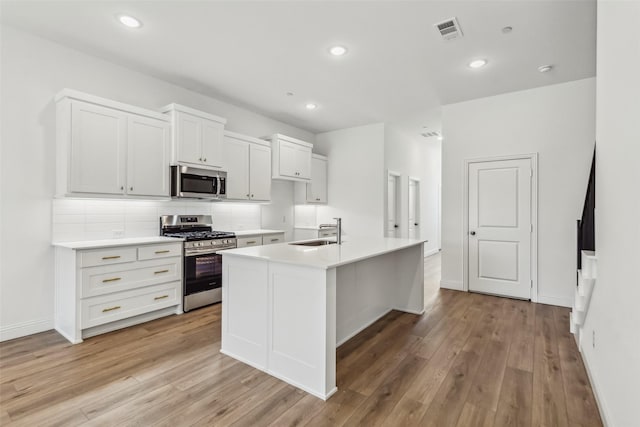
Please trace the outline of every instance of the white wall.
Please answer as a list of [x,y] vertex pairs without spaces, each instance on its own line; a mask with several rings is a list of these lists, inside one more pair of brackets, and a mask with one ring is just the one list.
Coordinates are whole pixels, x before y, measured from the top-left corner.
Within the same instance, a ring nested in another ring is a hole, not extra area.
[[52,233],[52,201],[55,183],[55,113],[53,96],[63,88],[70,88],[146,108],[157,109],[171,102],[180,103],[228,118],[227,129],[258,137],[278,132],[313,142],[313,134],[241,108],[222,102],[8,27],[2,26],[1,31],[0,83],[2,111],[1,116],[1,217],[0,316],[0,339],[6,339],[52,328],[53,306],[53,251],[50,245]]
[[463,159],[518,154],[539,153],[538,252],[538,268],[539,302],[571,306],[576,278],[575,231],[576,221],[581,215],[595,138],[595,79],[592,78],[443,106],[442,247],[442,286],[462,290],[463,270]]
[[268,229],[285,230],[285,240],[293,240],[293,231],[294,217],[293,204],[294,197],[293,182],[289,181],[272,180],[271,199],[270,203],[262,206],[262,227]]
[[420,237],[429,240],[425,245],[425,255],[436,253],[439,249],[438,237],[440,228],[438,214],[440,206],[439,189],[441,178],[441,143],[434,138],[426,139],[419,135],[413,138],[401,133],[391,125],[385,125],[385,173],[390,170],[401,174],[400,181],[400,237],[408,237],[408,177],[418,178],[420,182],[420,202],[421,206],[419,222],[420,226]]
[[383,189],[385,184],[384,169],[384,124],[380,123],[324,133],[316,134],[315,152],[328,156],[328,206],[317,207],[317,219],[319,223],[335,222],[332,217],[342,217],[345,236],[382,236],[383,226]]
[[[640,3],[611,1],[598,1],[597,66],[597,102],[596,225],[596,252],[598,260],[598,276],[583,329],[582,352],[606,424],[610,426],[640,426],[640,416],[638,411],[640,376],[640,312],[637,305],[640,300],[640,277],[638,267],[640,259],[640,169],[638,162],[640,158],[640,81]],[[596,335],[595,346],[592,339],[594,331]]]

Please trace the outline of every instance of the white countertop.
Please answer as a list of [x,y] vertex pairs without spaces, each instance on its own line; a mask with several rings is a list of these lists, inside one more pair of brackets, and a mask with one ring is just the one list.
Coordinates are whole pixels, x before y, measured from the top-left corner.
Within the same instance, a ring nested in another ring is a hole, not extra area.
[[317,230],[327,229],[331,230],[337,228],[337,226],[331,227],[325,227],[321,228],[318,226],[296,226],[293,228],[297,229],[314,230],[319,231]]
[[[286,243],[227,250],[223,252],[223,256],[237,256],[311,267],[326,269],[332,268],[417,245],[423,244],[426,240],[422,239],[387,238],[346,238],[342,245],[334,244],[314,247],[310,246],[293,245]],[[331,240],[329,239],[312,239],[316,240]]]
[[260,235],[277,234],[281,233],[285,233],[285,231],[284,230],[262,229],[254,229],[252,230],[241,230],[233,231],[236,235],[236,237],[242,237]]
[[150,237],[127,238],[87,241],[65,242],[55,242],[51,245],[72,249],[91,249],[124,246],[149,244],[168,243],[182,242],[184,239],[158,236],[154,236]]

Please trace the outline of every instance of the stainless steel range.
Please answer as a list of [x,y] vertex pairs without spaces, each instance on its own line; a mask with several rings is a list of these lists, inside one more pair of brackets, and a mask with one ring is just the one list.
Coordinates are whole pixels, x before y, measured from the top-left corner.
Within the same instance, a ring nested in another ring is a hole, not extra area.
[[234,233],[213,230],[212,219],[211,215],[169,215],[160,217],[160,235],[168,237],[179,237],[185,239],[184,248],[183,283],[183,312],[221,301],[222,293],[222,257],[220,252],[226,249],[236,248],[236,237]]

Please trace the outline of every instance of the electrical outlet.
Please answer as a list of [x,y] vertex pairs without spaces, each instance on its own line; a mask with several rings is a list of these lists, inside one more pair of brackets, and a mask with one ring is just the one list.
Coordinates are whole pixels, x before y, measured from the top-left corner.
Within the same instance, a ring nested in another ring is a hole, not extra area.
[[114,229],[116,230],[112,230],[113,239],[114,238],[120,238],[124,237],[124,230],[122,229]]
[[592,330],[592,347],[595,348],[596,346],[596,334],[595,330]]

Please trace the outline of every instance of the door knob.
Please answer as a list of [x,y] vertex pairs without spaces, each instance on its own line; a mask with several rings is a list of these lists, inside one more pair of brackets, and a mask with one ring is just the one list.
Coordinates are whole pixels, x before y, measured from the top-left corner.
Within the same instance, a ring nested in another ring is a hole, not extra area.
[[471,231],[470,234],[470,235],[475,236],[476,234],[476,232],[475,231]]
[[419,224],[418,223],[414,223],[414,226],[418,226]]
[[396,223],[394,226],[394,228],[398,228],[399,227]]

